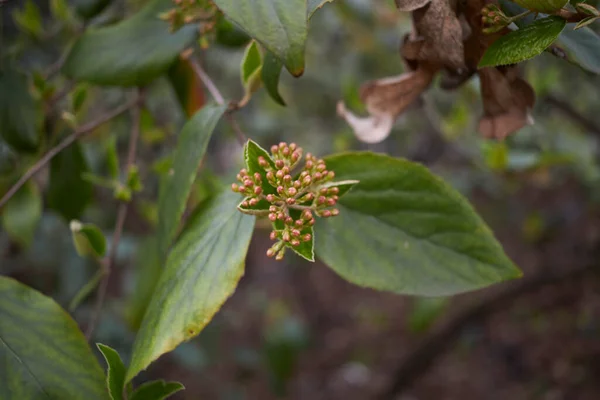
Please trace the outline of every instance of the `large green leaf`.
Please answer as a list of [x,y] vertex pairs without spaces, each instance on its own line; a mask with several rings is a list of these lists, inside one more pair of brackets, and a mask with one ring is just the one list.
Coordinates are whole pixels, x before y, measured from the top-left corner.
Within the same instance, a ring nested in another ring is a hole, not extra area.
[[86,19],[90,19],[97,15],[101,12],[110,4],[112,0],[71,0],[77,13]]
[[52,159],[50,166],[50,181],[47,193],[48,206],[56,211],[69,221],[80,217],[92,198],[93,192],[93,184],[81,177],[85,172],[89,171],[89,167],[82,151],[81,146],[77,143],[74,144],[65,149]]
[[282,69],[282,62],[274,54],[269,51],[267,51],[264,57],[264,64],[261,73],[261,77],[264,84],[265,88],[272,99],[282,106],[285,106],[285,102],[281,96],[278,89],[280,76]]
[[215,3],[229,18],[281,59],[292,75],[299,76],[304,72],[304,53],[307,34],[307,0],[214,0]]
[[327,3],[333,2],[335,0],[307,0],[307,13],[309,20],[317,10],[321,8]]
[[161,355],[172,350],[181,343],[196,336],[212,318],[224,302],[234,291],[244,271],[244,262],[254,225],[254,217],[242,214],[235,208],[240,199],[237,194],[227,191],[208,204],[194,216],[169,255],[165,269],[161,275],[135,341],[132,358],[127,374],[127,382]]
[[0,135],[13,149],[29,152],[35,151],[38,147],[40,142],[40,129],[41,121],[39,111],[32,97],[29,92],[27,78],[18,72],[9,68],[0,71]]
[[2,212],[2,224],[5,230],[11,238],[23,246],[28,247],[32,241],[42,213],[42,202],[39,190],[32,182],[28,182],[7,202]]
[[160,254],[164,257],[170,244],[177,232],[177,228],[184,211],[191,188],[195,179],[199,164],[204,156],[210,138],[216,125],[226,110],[226,106],[221,105],[207,104],[186,123],[180,134],[174,156],[172,169],[159,198],[159,212],[158,233]]
[[123,390],[125,386],[125,378],[126,368],[122,361],[118,352],[110,347],[98,342],[97,346],[106,361],[107,367],[107,373],[106,382],[109,393],[112,400],[123,400]]
[[68,399],[105,400],[109,399],[102,370],[75,321],[57,304],[53,300],[30,288],[10,278],[0,277],[0,398],[4,400],[47,399]]
[[549,17],[537,20],[530,24],[508,34],[495,41],[486,51],[479,64],[479,68],[497,66],[502,65],[515,64],[534,57],[540,54],[555,41],[565,27],[566,23],[564,19],[554,16]]
[[319,219],[315,229],[316,255],[344,278],[359,285],[404,294],[431,296],[443,296],[477,289],[505,280],[519,277],[521,273],[506,256],[490,230],[462,196],[419,164],[372,153],[349,153],[326,158],[328,169],[335,171],[337,179],[356,179],[361,181],[339,201],[340,216],[328,219]]
[[197,26],[186,26],[174,33],[169,33],[169,24],[159,19],[157,15],[174,6],[170,0],[154,0],[134,16],[116,25],[87,31],[75,44],[69,55],[62,70],[68,77],[81,81],[85,81],[100,85],[133,86],[144,86],[168,70],[179,54],[183,50],[197,37]]
[[573,30],[574,24],[569,24],[566,29],[562,32],[557,41],[558,46],[565,51],[568,60],[586,70],[600,75],[600,36],[589,28],[585,28]]

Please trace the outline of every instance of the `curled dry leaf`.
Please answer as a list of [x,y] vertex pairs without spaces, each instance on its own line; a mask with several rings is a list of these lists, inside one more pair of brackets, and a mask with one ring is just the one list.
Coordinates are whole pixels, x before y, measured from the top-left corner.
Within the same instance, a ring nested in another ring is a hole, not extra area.
[[502,140],[512,133],[533,122],[529,113],[535,102],[535,92],[527,82],[518,76],[518,67],[508,67],[506,68],[485,68],[479,71],[484,112],[479,124],[479,131],[484,137]]
[[396,77],[387,78],[370,82],[364,85],[361,91],[361,99],[365,104],[370,116],[366,118],[357,117],[345,108],[343,102],[338,104],[338,114],[344,118],[353,129],[358,139],[367,143],[375,143],[380,142],[389,136],[395,119],[429,86],[437,69],[435,66],[425,65],[414,71],[408,72]]

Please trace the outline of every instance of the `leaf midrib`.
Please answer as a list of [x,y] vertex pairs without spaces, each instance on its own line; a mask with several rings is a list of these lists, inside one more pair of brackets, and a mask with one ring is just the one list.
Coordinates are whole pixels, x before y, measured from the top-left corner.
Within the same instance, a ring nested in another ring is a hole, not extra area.
[[52,399],[51,397],[45,390],[37,378],[33,373],[29,367],[19,356],[11,347],[7,342],[7,341],[3,339],[0,334],[0,341],[8,350],[19,363],[22,364],[28,373],[35,382],[38,387],[47,399]]

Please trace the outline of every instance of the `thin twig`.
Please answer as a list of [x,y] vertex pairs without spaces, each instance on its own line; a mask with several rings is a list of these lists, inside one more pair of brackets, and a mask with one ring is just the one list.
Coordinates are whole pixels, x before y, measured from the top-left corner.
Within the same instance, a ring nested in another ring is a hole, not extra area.
[[583,115],[573,107],[570,103],[552,95],[550,95],[545,99],[546,101],[565,115],[591,133],[598,135],[600,135],[600,125],[593,120]]
[[[224,105],[225,101],[222,95],[212,80],[204,70],[197,59],[191,54],[184,55],[190,63],[191,67],[215,100],[220,105]],[[243,145],[247,142],[247,137],[242,130],[236,120],[231,113],[239,108],[237,105],[228,110],[226,117],[234,131],[240,144]]]
[[57,155],[84,135],[93,131],[100,126],[130,109],[138,103],[139,99],[136,98],[122,105],[102,116],[96,120],[81,126],[72,134],[66,138],[56,146],[49,151],[28,170],[6,193],[0,200],[0,208],[2,208],[15,193],[32,177],[53,159]]
[[[91,319],[86,331],[86,338],[89,340],[92,336],[100,317],[106,296],[110,276],[112,269],[116,263],[117,252],[126,219],[129,206],[129,202],[121,202],[118,208],[117,216],[108,257],[103,261],[103,276],[99,286],[95,304]],[[137,151],[137,145],[140,132],[140,104],[139,100],[141,96],[139,92],[136,96],[135,106],[131,110],[132,126],[129,141],[128,152],[125,171],[129,171],[130,167],[134,165]]]
[[437,357],[441,355],[459,336],[465,326],[469,324],[485,318],[500,309],[505,309],[509,302],[513,301],[520,296],[538,289],[544,286],[564,282],[568,280],[577,278],[586,273],[594,270],[597,265],[589,264],[576,267],[566,268],[556,271],[549,271],[545,270],[529,278],[505,285],[501,290],[494,292],[483,299],[479,299],[468,304],[428,334],[402,361],[392,374],[392,381],[382,392],[379,399],[384,400],[390,400],[398,398],[399,394],[410,387],[413,382],[427,371]]

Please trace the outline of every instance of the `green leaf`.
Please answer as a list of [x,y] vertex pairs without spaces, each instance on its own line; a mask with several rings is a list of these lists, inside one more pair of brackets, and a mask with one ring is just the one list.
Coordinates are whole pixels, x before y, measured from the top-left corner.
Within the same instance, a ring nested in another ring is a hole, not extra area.
[[273,170],[276,170],[275,164],[268,152],[255,142],[249,139],[244,148],[244,158],[249,174],[253,174],[257,172],[261,174],[261,178],[263,194],[276,194],[276,189],[268,183],[265,170],[258,164],[258,157],[262,156],[270,165]]
[[159,197],[159,212],[158,233],[160,254],[164,258],[171,243],[177,232],[177,228],[186,206],[187,200],[195,178],[199,164],[204,156],[210,138],[218,122],[228,107],[223,105],[207,104],[199,111],[185,124],[179,137],[173,160],[172,171]]
[[526,9],[540,13],[546,13],[548,14],[553,13],[559,10],[567,4],[569,0],[511,0],[515,3],[525,8]]
[[261,77],[267,92],[274,101],[283,106],[286,105],[278,90],[279,81],[283,65],[280,59],[278,59],[271,51],[267,51],[264,57],[263,67],[261,72],[262,76]]
[[244,262],[254,225],[254,217],[242,214],[235,208],[240,199],[237,194],[227,191],[203,207],[188,223],[187,227],[169,255],[165,268],[162,273],[134,344],[132,359],[127,374],[127,382],[160,356],[172,350],[181,343],[196,336],[212,318],[226,300],[234,291],[244,271]]
[[26,0],[24,10],[14,9],[13,14],[13,18],[16,24],[24,31],[34,36],[40,36],[43,31],[42,19],[40,11],[37,5],[31,0]]
[[122,361],[118,352],[110,347],[100,343],[96,343],[98,348],[102,354],[106,362],[107,366],[106,383],[111,400],[123,400],[123,392],[125,384],[125,380],[126,368]]
[[2,223],[7,234],[14,240],[24,247],[29,247],[32,241],[42,213],[42,202],[39,190],[32,182],[28,182],[8,201],[2,211]]
[[578,30],[592,23],[600,18],[600,16],[591,16],[582,20],[575,25],[574,30]]
[[28,84],[26,76],[10,68],[4,70],[0,70],[0,135],[6,142],[9,145],[18,151],[33,152],[37,149],[40,143],[40,134],[41,120],[39,110],[28,89]]
[[417,298],[411,309],[408,319],[408,323],[410,330],[414,333],[425,333],[443,313],[447,308],[449,304],[449,299],[444,297],[435,297],[431,298],[425,297]]
[[157,15],[172,7],[171,0],[154,0],[131,18],[112,26],[87,31],[74,45],[63,68],[64,74],[73,79],[101,85],[130,86],[144,86],[167,71],[178,56],[197,36],[197,27],[190,25],[184,27],[171,35],[169,31],[169,23],[159,19]]
[[105,272],[103,269],[99,269],[89,281],[82,287],[78,291],[70,302],[68,308],[70,312],[74,312],[81,303],[81,302],[87,298],[96,288],[105,274]]
[[109,398],[105,386],[102,370],[75,321],[56,303],[50,298],[10,278],[0,277],[0,357],[2,368],[0,375],[0,398],[4,400],[47,399],[68,399],[105,400]]
[[185,112],[188,118],[192,116],[204,105],[205,99],[202,84],[192,68],[188,60],[177,59],[168,72],[168,77],[179,103]]
[[323,7],[326,3],[330,3],[334,1],[335,0],[307,0],[307,14],[309,19],[311,18],[316,11]]
[[305,62],[304,57],[305,44],[307,35],[307,11],[306,0],[214,0],[215,4],[233,21],[264,46],[282,60],[286,67],[293,76],[303,75]]
[[496,66],[501,65],[515,64],[534,57],[540,54],[556,40],[566,25],[566,21],[560,17],[554,16],[549,17],[537,20],[526,26],[501,37],[497,40],[487,49],[478,66],[479,68]]
[[316,219],[316,255],[344,278],[357,285],[404,294],[430,296],[444,296],[477,289],[509,279],[520,277],[521,273],[505,254],[490,230],[462,196],[419,164],[378,154],[358,152],[326,157],[328,169],[334,171],[338,179],[356,179],[361,181],[338,202],[339,216],[327,219]]
[[252,77],[262,66],[262,57],[257,42],[253,40],[246,48],[244,55],[242,59],[241,68],[241,77],[242,83],[245,87],[249,84]]
[[186,388],[181,383],[177,382],[166,382],[163,380],[158,380],[141,384],[135,391],[130,398],[130,400],[162,400],[167,398],[171,395]]
[[69,9],[69,5],[67,4],[67,0],[50,0],[50,7],[53,17],[60,21],[65,22],[69,22],[71,19],[71,14]]
[[100,258],[104,256],[106,251],[106,240],[101,230],[96,226],[92,224],[83,224],[76,220],[70,222],[70,228],[74,244],[78,254],[83,257],[84,257],[89,255],[96,258]]
[[100,13],[110,4],[112,0],[71,0],[71,2],[74,6],[77,13],[81,16],[86,19],[90,19],[94,17]]
[[71,108],[74,114],[76,114],[80,111],[84,104],[87,97],[88,89],[87,85],[85,84],[77,86],[71,95]]
[[557,41],[558,46],[566,53],[567,60],[577,65],[586,70],[596,74],[600,74],[600,36],[590,29],[586,28],[575,30],[571,29],[573,24],[569,24],[567,28],[562,32]]
[[233,47],[235,48],[245,46],[251,39],[245,32],[238,28],[228,20],[221,14],[219,14],[216,25],[215,35],[215,39],[218,44],[229,47]]
[[83,178],[82,174],[90,170],[79,143],[75,143],[59,153],[50,163],[50,180],[47,195],[48,207],[55,210],[69,221],[80,217],[92,198],[93,190],[93,184]]

